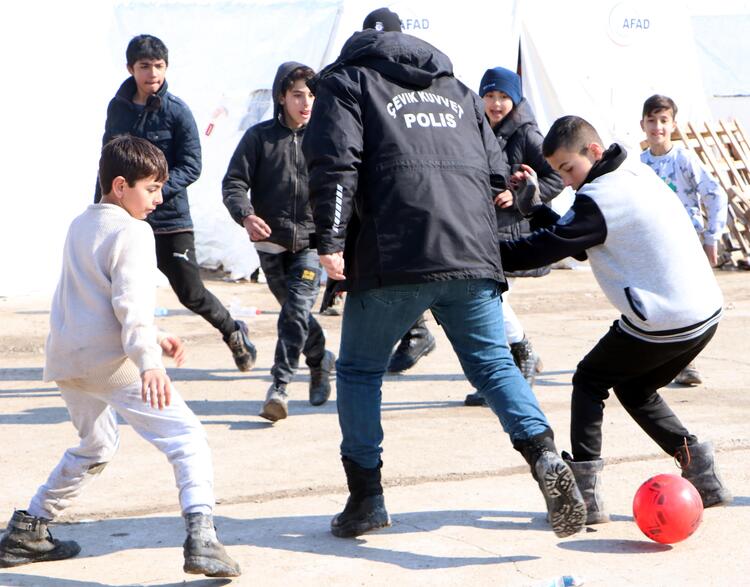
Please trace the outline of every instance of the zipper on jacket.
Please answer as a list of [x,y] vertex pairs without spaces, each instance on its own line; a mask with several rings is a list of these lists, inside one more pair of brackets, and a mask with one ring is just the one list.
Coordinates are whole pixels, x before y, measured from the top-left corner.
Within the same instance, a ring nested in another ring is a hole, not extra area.
[[292,252],[297,252],[297,229],[296,218],[298,194],[298,155],[297,134],[296,130],[292,130],[293,138],[293,169],[294,171],[292,175],[293,187],[292,225],[293,229],[292,242]]

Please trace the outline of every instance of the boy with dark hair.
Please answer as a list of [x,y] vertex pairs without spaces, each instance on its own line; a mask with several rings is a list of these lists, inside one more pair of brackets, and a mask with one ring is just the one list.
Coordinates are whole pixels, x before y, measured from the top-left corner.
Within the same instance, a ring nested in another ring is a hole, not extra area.
[[[526,164],[536,172],[542,201],[546,203],[555,198],[564,187],[559,175],[551,168],[542,155],[543,136],[539,130],[531,107],[523,96],[520,75],[503,67],[495,67],[485,71],[480,83],[479,94],[483,99],[485,111],[498,142],[511,167]],[[506,334],[514,360],[528,382],[533,386],[536,374],[542,372],[542,362],[525,334],[524,329],[508,300],[513,279],[509,279],[509,289],[503,295],[503,315]],[[511,240],[520,236],[528,236],[531,231],[528,221],[510,204],[508,191],[495,197],[499,240]],[[506,277],[539,277],[549,273],[549,266],[518,272],[505,272]],[[485,405],[484,398],[476,392],[466,396],[465,405]]]
[[[169,178],[163,189],[164,203],[147,219],[154,232],[158,268],[165,274],[180,303],[203,318],[222,333],[223,339],[230,349],[237,368],[241,371],[249,371],[255,363],[257,351],[249,339],[247,326],[244,322],[234,319],[223,305],[203,284],[195,256],[194,234],[187,193],[187,187],[198,179],[201,169],[201,148],[197,129],[193,116],[185,103],[167,90],[166,72],[168,65],[168,51],[163,42],[155,36],[145,34],[134,37],[126,48],[127,69],[131,76],[124,82],[108,105],[103,144],[107,144],[116,135],[129,134],[147,139],[163,151],[169,167]],[[95,202],[102,196],[97,183]]]
[[[658,392],[709,343],[715,332],[722,313],[722,295],[688,219],[682,211],[679,201],[656,175],[617,143],[605,149],[595,129],[581,117],[567,116],[555,121],[543,142],[543,154],[576,194],[572,208],[561,218],[537,199],[531,203],[519,200],[519,210],[532,215],[532,227],[538,229],[528,237],[499,244],[504,265],[512,270],[539,267],[571,256],[581,261],[588,258],[594,275],[608,299],[622,315],[578,365],[573,380],[571,415],[572,456],[564,455],[573,470],[587,505],[587,524],[601,523],[610,520],[602,503],[600,476],[604,466],[601,457],[604,402],[611,388],[632,418],[666,453],[677,458],[683,474],[700,492],[704,507],[727,504],[733,499],[717,475],[712,444],[701,442],[685,428]],[[534,174],[527,166],[522,173],[527,179]]]
[[531,389],[513,362],[504,334],[500,294],[505,284],[497,243],[493,193],[504,190],[509,173],[478,96],[454,77],[450,58],[422,40],[402,33],[369,29],[356,33],[346,42],[338,59],[310,82],[317,100],[303,146],[310,173],[310,186],[319,256],[330,278],[346,280],[347,291],[337,372],[337,407],[342,434],[341,455],[350,495],[343,510],[331,520],[331,532],[338,537],[351,537],[389,525],[381,480],[383,430],[381,424],[382,381],[393,347],[420,315],[430,309],[445,331],[471,384],[481,391],[515,447],[526,460],[546,502],[550,523],[557,536],[567,536],[582,530],[586,510],[571,471],[557,453],[551,429]]
[[312,314],[312,308],[318,293],[321,270],[317,252],[310,248],[310,236],[314,229],[308,194],[307,167],[300,147],[314,99],[305,83],[315,75],[311,68],[296,62],[286,62],[279,66],[273,85],[274,117],[251,127],[245,132],[232,157],[222,184],[223,201],[233,219],[244,228],[255,245],[269,288],[281,305],[277,327],[278,336],[272,373],[273,380],[259,415],[273,422],[288,417],[288,386],[297,370],[300,354],[304,354],[310,370],[309,401],[314,406],[322,405],[328,400],[331,390],[329,378],[335,364],[335,354],[326,350],[323,330]]
[[11,567],[29,563],[67,559],[81,552],[78,543],[53,539],[48,526],[104,468],[118,449],[117,415],[123,418],[134,430],[164,453],[173,468],[187,530],[184,546],[184,572],[225,577],[239,576],[240,570],[216,537],[212,516],[214,506],[213,477],[210,451],[201,424],[171,384],[162,362],[162,351],[182,364],[184,352],[180,338],[157,331],[154,325],[155,283],[154,233],[143,220],[162,202],[161,188],[167,179],[167,163],[161,151],[146,140],[129,136],[116,137],[102,149],[99,171],[103,197],[72,222],[64,246],[62,274],[50,310],[50,332],[46,343],[44,381],[56,381],[81,442],[67,452],[32,499],[27,509],[15,511],[0,541],[0,567]]
[[[661,95],[653,95],[644,102],[641,123],[641,128],[646,134],[648,148],[641,153],[641,161],[653,169],[656,173],[678,196],[689,216],[703,244],[703,249],[711,265],[715,266],[718,261],[718,242],[726,227],[728,202],[726,194],[703,166],[698,157],[690,150],[672,144],[671,136],[676,127],[677,106],[671,98]],[[692,361],[675,377],[675,382],[684,385],[696,385],[702,383],[699,371]],[[704,224],[701,203],[706,212],[708,222]]]

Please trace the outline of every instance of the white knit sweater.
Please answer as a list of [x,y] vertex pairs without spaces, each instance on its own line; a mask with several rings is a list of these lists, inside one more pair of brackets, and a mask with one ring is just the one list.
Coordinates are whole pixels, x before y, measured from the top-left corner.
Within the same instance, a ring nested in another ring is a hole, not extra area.
[[155,303],[155,246],[152,230],[147,223],[133,218],[124,209],[112,204],[101,203],[91,205],[71,223],[64,247],[62,272],[52,303],[50,315],[50,332],[47,340],[44,380],[62,382],[83,389],[113,389],[136,381],[142,372],[149,369],[164,369],[153,318]]

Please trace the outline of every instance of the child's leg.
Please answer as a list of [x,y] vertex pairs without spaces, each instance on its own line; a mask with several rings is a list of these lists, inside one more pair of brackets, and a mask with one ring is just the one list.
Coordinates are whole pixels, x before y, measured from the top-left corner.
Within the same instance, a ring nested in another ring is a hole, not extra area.
[[668,383],[709,341],[715,329],[696,339],[677,343],[652,343],[637,339],[622,332],[616,321],[608,332],[580,362],[574,375],[571,411],[571,445],[575,461],[592,461],[600,458],[602,441],[601,430],[605,400],[609,397],[609,390],[613,388],[628,411],[652,438],[663,448],[675,439],[680,439],[674,447],[683,444],[685,437],[690,442],[695,440],[684,427],[656,391]]
[[45,483],[39,487],[28,508],[29,515],[53,519],[80,493],[84,486],[103,470],[104,466],[111,460],[119,445],[119,438],[115,413],[99,394],[67,389],[60,389],[70,415],[71,421],[77,430],[81,440],[78,446],[68,449]]
[[185,403],[173,386],[170,405],[161,410],[153,408],[141,400],[140,381],[112,392],[108,398],[110,404],[136,432],[164,453],[173,467],[183,514],[195,512],[210,514],[215,506],[213,487],[213,470],[210,452],[204,431],[199,420]]
[[654,354],[662,353],[666,356],[672,356],[671,359],[639,377],[628,380],[614,387],[615,394],[627,411],[640,427],[670,456],[674,456],[679,448],[696,443],[698,439],[689,433],[657,391],[670,383],[678,373],[698,355],[711,339],[716,329],[715,325],[709,332],[693,340],[671,344],[669,349],[662,349],[663,345],[655,345]]
[[519,319],[515,313],[510,303],[509,297],[513,281],[513,278],[508,278],[508,289],[502,294],[503,314],[503,321],[506,337],[509,344],[518,343],[522,341],[524,337],[524,332],[523,327]]

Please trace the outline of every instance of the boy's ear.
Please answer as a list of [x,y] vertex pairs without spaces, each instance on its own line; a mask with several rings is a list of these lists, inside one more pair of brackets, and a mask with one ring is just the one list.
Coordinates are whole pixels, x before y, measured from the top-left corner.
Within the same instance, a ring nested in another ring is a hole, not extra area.
[[605,150],[603,146],[595,142],[588,145],[588,150],[592,155],[594,157],[594,161],[599,161],[602,157]]
[[134,70],[133,66],[129,65],[126,64],[127,70],[131,75],[134,75]]
[[643,117],[640,121],[640,127],[643,132],[645,132],[644,118],[643,120]]
[[113,179],[111,192],[114,197],[120,198],[123,196],[125,188],[127,185],[127,180],[122,176],[118,176]]

